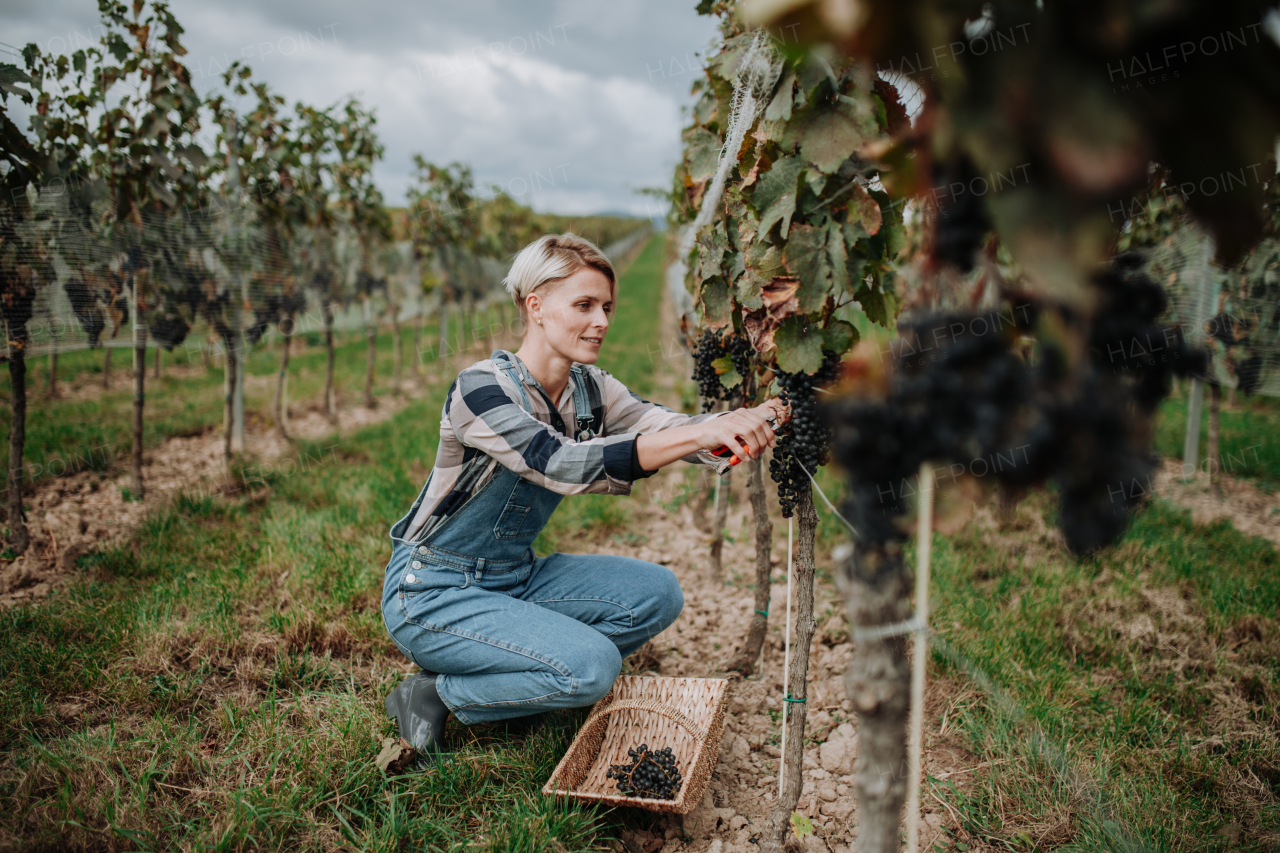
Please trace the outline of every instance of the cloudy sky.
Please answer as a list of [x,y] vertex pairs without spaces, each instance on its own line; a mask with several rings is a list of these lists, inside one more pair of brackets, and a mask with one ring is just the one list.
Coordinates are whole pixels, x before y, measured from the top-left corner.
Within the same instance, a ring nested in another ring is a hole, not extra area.
[[[501,184],[510,194],[540,210],[570,213],[625,211],[643,215],[658,213],[655,202],[635,194],[636,188],[667,185],[675,162],[692,80],[715,32],[714,22],[693,12],[696,0],[422,0],[413,3],[379,0],[172,0],[171,6],[186,30],[187,62],[202,93],[221,85],[219,71],[238,57],[289,100],[327,106],[350,92],[375,107],[386,156],[376,178],[391,204],[402,203],[414,152],[436,162],[469,162],[479,182]],[[69,53],[101,35],[95,0],[6,0],[0,7],[0,42],[15,47],[34,41],[46,50]]]

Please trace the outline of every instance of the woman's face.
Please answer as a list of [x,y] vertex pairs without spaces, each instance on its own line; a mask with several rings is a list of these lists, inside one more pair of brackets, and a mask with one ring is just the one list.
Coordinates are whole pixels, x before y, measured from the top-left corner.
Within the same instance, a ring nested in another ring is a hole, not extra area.
[[530,313],[535,325],[541,320],[540,330],[551,348],[560,356],[575,362],[593,364],[597,361],[614,308],[615,293],[609,279],[599,271],[591,268],[584,268],[531,296]]

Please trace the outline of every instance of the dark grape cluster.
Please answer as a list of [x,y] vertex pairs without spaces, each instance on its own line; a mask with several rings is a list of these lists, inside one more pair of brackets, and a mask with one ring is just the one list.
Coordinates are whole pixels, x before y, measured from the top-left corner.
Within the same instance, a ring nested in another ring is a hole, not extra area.
[[779,498],[784,517],[791,517],[799,490],[808,487],[809,481],[807,472],[813,473],[828,461],[831,431],[819,414],[819,405],[815,395],[815,387],[832,382],[838,375],[839,355],[824,349],[822,365],[816,374],[777,372],[777,381],[781,391],[779,399],[789,406],[791,418],[780,432],[769,467],[772,478],[778,485]]
[[731,358],[734,367],[740,376],[748,377],[754,369],[754,351],[749,341],[733,333],[725,334],[723,330],[705,330],[698,340],[693,352],[694,360],[694,380],[698,383],[700,395],[704,402],[704,410],[709,411],[716,401],[730,399],[731,391],[739,386],[725,387],[713,363],[727,356]]
[[[1021,488],[1053,479],[1059,486],[1061,524],[1068,547],[1080,555],[1108,545],[1123,531],[1130,510],[1149,492],[1149,477],[1156,463],[1149,449],[1151,415],[1170,387],[1172,375],[1202,372],[1205,362],[1203,351],[1189,349],[1177,334],[1155,324],[1166,304],[1162,287],[1139,271],[1140,259],[1124,255],[1094,281],[1097,308],[1090,319],[1069,308],[1021,299],[988,314],[947,313],[931,315],[900,324],[892,382],[886,399],[847,398],[823,411],[834,431],[834,455],[850,475],[849,517],[865,541],[905,540],[907,533],[898,523],[914,491],[909,483],[924,460]],[[1073,366],[1074,353],[1086,348],[1089,357]],[[1034,358],[1022,351],[1034,339]]]
[[628,751],[628,755],[632,760],[629,764],[612,765],[605,776],[615,780],[619,792],[627,795],[652,799],[673,799],[680,790],[683,781],[675,758],[670,747],[651,751],[646,743],[641,745]]

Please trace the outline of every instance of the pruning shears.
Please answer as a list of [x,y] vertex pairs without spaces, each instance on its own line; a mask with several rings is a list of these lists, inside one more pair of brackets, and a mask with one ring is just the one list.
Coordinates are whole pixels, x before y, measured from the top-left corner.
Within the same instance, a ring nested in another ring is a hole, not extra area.
[[[738,464],[742,461],[740,457],[734,453],[730,447],[726,446],[722,446],[716,450],[711,451],[712,455],[718,458],[722,458],[726,456],[730,456],[730,465],[734,466]],[[770,416],[765,419],[770,429],[776,433],[778,428],[775,416]],[[735,437],[741,440],[741,435]],[[747,444],[748,450],[752,449]]]

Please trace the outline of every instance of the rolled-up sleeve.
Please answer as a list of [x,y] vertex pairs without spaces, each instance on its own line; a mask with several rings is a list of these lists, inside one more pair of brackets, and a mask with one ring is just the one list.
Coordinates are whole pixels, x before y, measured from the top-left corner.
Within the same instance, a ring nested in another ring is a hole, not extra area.
[[[602,370],[605,401],[605,433],[611,435],[622,433],[649,434],[674,427],[695,424],[728,414],[724,412],[688,415],[642,399],[613,376]],[[682,458],[686,462],[709,465],[721,474],[730,467],[730,457],[717,457],[709,451],[699,451]]]
[[486,370],[474,369],[460,374],[449,399],[449,418],[460,443],[486,454],[525,479],[563,495],[590,493],[628,494],[632,486],[632,463],[636,433],[608,435],[584,441],[571,439],[532,415],[521,406],[519,390],[506,379]]

